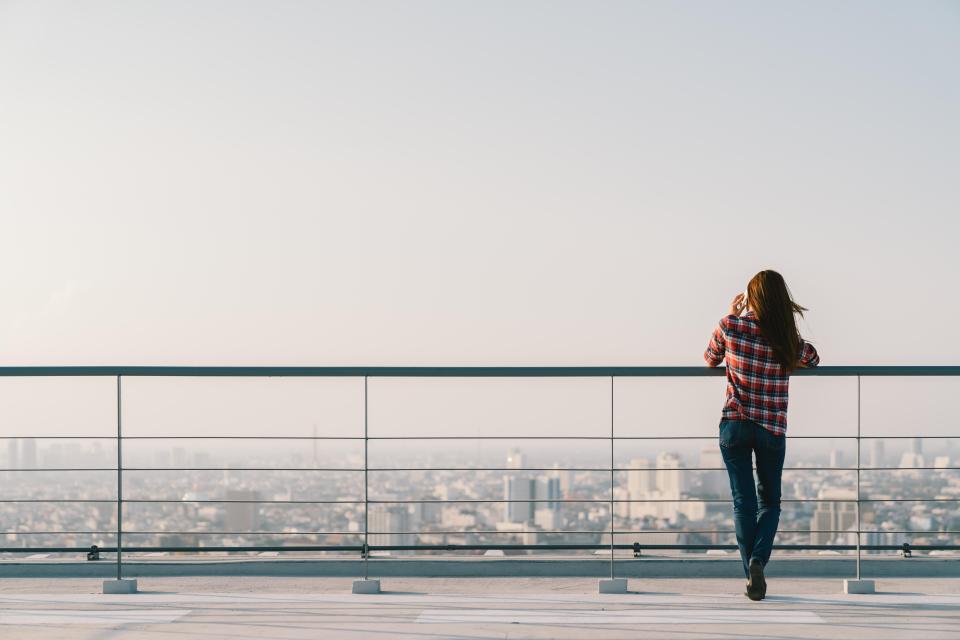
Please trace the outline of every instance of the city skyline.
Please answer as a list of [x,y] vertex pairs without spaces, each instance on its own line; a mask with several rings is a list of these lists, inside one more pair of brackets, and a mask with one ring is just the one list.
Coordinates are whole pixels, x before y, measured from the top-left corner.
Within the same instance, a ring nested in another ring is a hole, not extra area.
[[[396,545],[470,543],[501,543],[510,538],[525,544],[609,539],[609,500],[613,498],[618,543],[701,544],[728,543],[732,534],[725,474],[717,467],[719,455],[713,447],[703,447],[694,461],[670,450],[619,464],[612,478],[606,471],[569,470],[559,462],[537,470],[522,449],[504,449],[497,470],[382,470],[373,474],[369,485],[371,545]],[[362,533],[363,511],[360,460],[348,460],[349,470],[313,472],[302,458],[279,458],[264,454],[251,462],[266,470],[217,469],[224,459],[214,454],[175,449],[165,462],[177,465],[176,475],[142,467],[143,461],[133,461],[125,479],[125,529],[138,546],[253,544],[272,540],[277,545],[353,544]],[[903,453],[891,454],[871,447],[869,465],[940,466],[939,470],[896,469],[861,472],[864,531],[873,532],[865,544],[928,544],[931,540],[952,543],[960,533],[960,478],[955,469],[960,459],[941,454],[924,463],[923,454],[933,455],[919,440],[911,440]],[[8,547],[54,536],[65,544],[107,546],[115,520],[111,472],[83,486],[72,484],[84,475],[69,471],[55,476],[23,472],[15,475],[19,497],[95,500],[94,504],[56,503],[40,506],[4,503],[0,512]],[[834,449],[826,457],[785,470],[782,539],[788,544],[851,544],[857,498],[855,475],[825,466],[842,464],[842,454]],[[19,449],[8,447],[9,455],[57,455],[84,463],[83,444],[72,442],[64,449],[23,441]],[[943,504],[909,501],[933,496],[954,499]],[[110,451],[98,451],[101,464],[110,462]],[[92,534],[42,532],[90,529]],[[184,471],[191,466],[211,467],[208,471]],[[154,457],[153,464],[165,465],[162,457]],[[282,472],[269,470],[301,464]]]

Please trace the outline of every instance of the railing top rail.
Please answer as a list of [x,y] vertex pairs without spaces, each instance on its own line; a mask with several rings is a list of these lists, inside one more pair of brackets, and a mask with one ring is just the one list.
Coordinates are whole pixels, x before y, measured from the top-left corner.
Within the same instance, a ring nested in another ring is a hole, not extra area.
[[[704,366],[126,366],[0,366],[0,377],[140,376],[145,377],[449,377],[704,377],[724,375],[724,367],[712,368]],[[798,369],[793,375],[832,376],[960,376],[960,366],[946,365],[925,366],[905,365],[881,365],[877,366],[823,366],[811,369]]]

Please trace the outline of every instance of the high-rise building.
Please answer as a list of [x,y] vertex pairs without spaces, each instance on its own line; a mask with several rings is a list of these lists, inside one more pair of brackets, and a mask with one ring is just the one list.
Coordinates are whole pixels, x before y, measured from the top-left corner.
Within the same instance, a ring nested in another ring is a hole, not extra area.
[[914,454],[921,455],[922,453],[922,438],[918,437],[913,439],[912,446],[912,451]]
[[528,501],[535,499],[536,484],[534,479],[526,477],[518,477],[514,475],[504,476],[504,501],[504,521],[514,523],[532,522],[534,519],[536,503]]
[[662,452],[658,454],[656,461],[656,484],[657,488],[663,497],[669,499],[679,499],[685,488],[685,477],[681,470],[684,466],[682,461],[678,455],[674,453]]
[[[369,531],[374,532],[369,535],[368,539],[370,545],[391,545],[402,546],[415,544],[415,535],[411,533],[411,518],[406,504],[384,504],[378,503],[370,505],[368,520]],[[402,553],[402,551],[394,550],[389,553]]]
[[627,471],[627,487],[631,499],[640,499],[656,488],[656,483],[655,474],[648,459],[637,458],[630,461],[629,466],[631,470]]
[[560,485],[560,479],[555,477],[547,476],[542,476],[536,480],[534,499],[539,500],[546,500],[550,502],[540,502],[536,503],[536,510],[543,509],[558,511],[561,504],[559,501],[563,496]]
[[856,528],[856,496],[854,492],[843,490],[821,490],[818,495],[818,499],[831,501],[818,503],[811,520],[811,544],[820,545],[830,544],[838,540],[845,542],[850,538],[845,532]]
[[559,464],[555,463],[554,466],[554,470],[550,472],[552,476],[558,478],[560,482],[560,487],[561,495],[565,496],[570,495],[573,482],[573,472],[567,469],[563,469],[559,467]]

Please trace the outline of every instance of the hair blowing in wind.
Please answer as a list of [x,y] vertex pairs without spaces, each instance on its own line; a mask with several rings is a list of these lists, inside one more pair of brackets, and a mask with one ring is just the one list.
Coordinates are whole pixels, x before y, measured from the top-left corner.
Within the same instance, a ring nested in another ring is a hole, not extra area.
[[793,372],[798,363],[802,342],[797,328],[796,315],[802,316],[807,309],[796,303],[793,299],[783,277],[778,272],[771,270],[762,270],[749,281],[747,292],[750,307],[754,312],[761,332],[774,351],[776,359],[787,373]]

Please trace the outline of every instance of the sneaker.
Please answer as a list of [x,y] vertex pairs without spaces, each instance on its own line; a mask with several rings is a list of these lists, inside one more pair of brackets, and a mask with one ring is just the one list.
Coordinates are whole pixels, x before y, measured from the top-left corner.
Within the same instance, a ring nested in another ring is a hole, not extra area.
[[754,558],[749,562],[749,579],[747,583],[746,596],[752,600],[757,601],[764,599],[766,592],[766,584],[764,574],[763,565],[758,559]]

